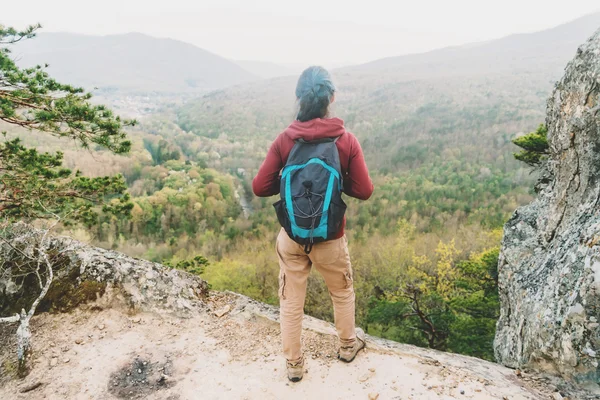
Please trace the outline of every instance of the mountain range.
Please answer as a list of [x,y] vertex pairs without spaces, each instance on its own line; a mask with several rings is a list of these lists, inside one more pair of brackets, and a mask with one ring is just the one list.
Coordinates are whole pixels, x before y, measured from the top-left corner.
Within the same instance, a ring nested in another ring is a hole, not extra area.
[[114,90],[155,92],[203,92],[258,79],[260,78],[231,61],[190,44],[176,40],[156,38],[137,33],[103,36],[91,36],[67,33],[41,33],[34,39],[21,42],[14,46],[13,53],[21,66],[28,66],[49,64],[48,72],[58,80],[82,86],[88,89],[97,88],[104,92],[109,92]]
[[[35,39],[23,41],[13,46],[13,54],[21,66],[28,66],[49,64],[48,71],[59,80],[82,86],[88,89],[97,88],[106,94],[116,90],[129,92],[202,93],[244,83],[285,76],[296,76],[301,68],[260,61],[230,60],[188,43],[171,39],[157,38],[138,33],[98,36],[93,36],[70,33],[40,33]],[[335,69],[337,76],[353,75],[376,74],[403,80],[486,74],[494,72],[537,71],[548,69],[557,75],[575,48],[600,26],[600,13],[595,13],[551,29],[529,34],[517,34],[490,41],[440,49],[424,53],[385,58],[360,65]]]
[[439,49],[424,53],[384,58],[354,67],[343,69],[347,71],[380,71],[392,70],[395,75],[403,74],[411,78],[457,75],[468,75],[504,71],[527,70],[538,70],[542,68],[562,68],[567,60],[572,57],[576,48],[595,32],[600,26],[600,12],[585,16],[553,28],[533,33],[515,34],[495,40]]
[[[371,63],[331,70],[338,91],[331,115],[343,118],[346,128],[358,136],[370,169],[376,174],[402,181],[403,189],[391,197],[396,203],[409,193],[406,185],[416,185],[410,198],[425,207],[431,206],[431,199],[443,195],[452,203],[463,190],[471,190],[472,179],[497,179],[489,185],[499,187],[514,198],[502,197],[493,218],[496,224],[505,218],[504,210],[512,210],[532,184],[532,176],[512,157],[516,149],[512,142],[513,137],[535,130],[544,121],[546,101],[564,68],[577,52],[577,48],[600,27],[600,12],[545,31],[511,36],[493,41],[380,60]],[[251,82],[212,92],[190,101],[176,111],[176,122],[182,130],[202,139],[204,152],[213,149],[219,154],[218,168],[227,171],[246,170],[249,176],[255,173],[274,138],[294,120],[296,106],[294,92],[297,76],[289,76]],[[460,200],[469,205],[478,204],[492,192],[489,188],[482,186],[480,197]],[[444,192],[449,180],[454,180],[457,193]],[[428,181],[432,197],[425,197],[422,185]]]

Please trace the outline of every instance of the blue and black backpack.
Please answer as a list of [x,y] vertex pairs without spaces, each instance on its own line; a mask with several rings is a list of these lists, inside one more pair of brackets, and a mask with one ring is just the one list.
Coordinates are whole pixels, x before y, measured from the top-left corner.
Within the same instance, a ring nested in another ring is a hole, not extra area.
[[274,204],[279,222],[292,240],[304,246],[304,251],[309,254],[314,244],[333,239],[340,230],[346,209],[346,205],[342,199],[343,183],[338,150],[336,144],[337,138],[327,138],[312,141],[296,140],[282,173],[280,184],[280,193],[281,199]]

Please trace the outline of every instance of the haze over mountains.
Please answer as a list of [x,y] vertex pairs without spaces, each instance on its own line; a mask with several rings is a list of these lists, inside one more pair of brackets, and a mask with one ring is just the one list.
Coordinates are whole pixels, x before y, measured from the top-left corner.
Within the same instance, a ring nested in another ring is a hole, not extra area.
[[41,33],[35,39],[24,41],[15,46],[13,53],[23,66],[50,64],[48,71],[56,79],[89,88],[97,87],[101,90],[107,91],[119,89],[129,91],[188,92],[203,92],[258,79],[258,77],[231,61],[187,43],[170,39],[160,39],[137,33],[105,36],[91,36],[67,33]]
[[[170,39],[156,38],[137,33],[103,36],[92,36],[69,33],[41,33],[33,40],[26,40],[14,46],[14,55],[22,66],[50,64],[49,71],[57,79],[90,88],[96,87],[105,93],[117,90],[129,92],[200,93],[248,82],[277,77],[298,75],[301,68],[260,61],[232,61],[188,43]],[[575,48],[600,26],[600,13],[595,13],[552,29],[530,34],[518,34],[486,42],[436,50],[425,53],[385,58],[360,65],[336,69],[336,75],[372,73],[390,75],[397,79],[416,79],[484,74],[496,72],[551,70],[553,74],[558,74]]]
[[251,73],[257,76],[265,79],[283,76],[298,75],[302,72],[302,67],[291,67],[269,62],[246,60],[237,60],[236,63]]
[[575,49],[596,31],[600,26],[600,13],[594,13],[550,29],[528,34],[516,34],[490,41],[440,49],[429,52],[381,59],[346,69],[350,70],[373,71],[392,70],[396,74],[405,74],[410,78],[476,74],[506,71],[524,70],[537,71],[548,68],[556,72],[556,68],[563,68],[566,61],[573,56]]

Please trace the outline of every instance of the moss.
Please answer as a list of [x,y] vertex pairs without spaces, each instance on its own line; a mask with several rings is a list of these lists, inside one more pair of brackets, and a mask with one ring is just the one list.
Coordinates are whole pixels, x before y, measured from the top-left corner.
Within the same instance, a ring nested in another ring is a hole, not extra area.
[[51,286],[45,298],[40,304],[39,311],[60,312],[67,312],[81,305],[91,301],[95,301],[99,297],[103,296],[106,290],[107,283],[88,280],[78,283],[78,277],[79,273],[78,269],[74,269],[67,277],[54,282]]

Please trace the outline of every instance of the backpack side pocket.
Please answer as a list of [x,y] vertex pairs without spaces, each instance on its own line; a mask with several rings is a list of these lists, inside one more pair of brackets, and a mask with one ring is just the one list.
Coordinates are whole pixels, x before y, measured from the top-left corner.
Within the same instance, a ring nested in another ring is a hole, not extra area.
[[291,238],[291,225],[284,200],[279,200],[272,205],[275,209],[278,220],[280,224],[288,234]]
[[328,237],[331,238],[338,234],[343,222],[347,206],[341,198],[332,200],[329,207],[328,216]]

